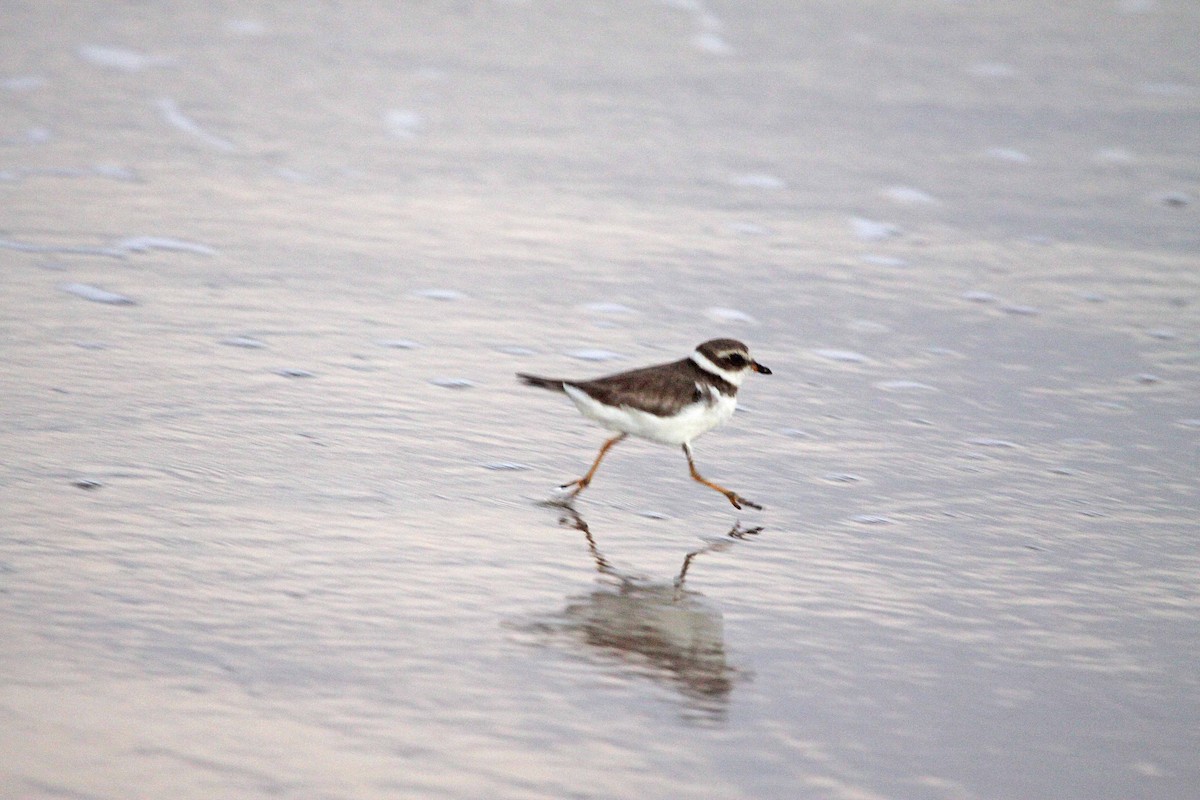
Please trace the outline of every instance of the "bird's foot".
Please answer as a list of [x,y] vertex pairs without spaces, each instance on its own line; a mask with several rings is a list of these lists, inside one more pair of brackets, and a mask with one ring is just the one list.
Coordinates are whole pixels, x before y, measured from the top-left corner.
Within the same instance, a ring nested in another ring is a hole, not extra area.
[[566,492],[573,497],[585,489],[590,482],[581,478],[559,485],[558,490],[561,492]]
[[724,493],[733,506],[740,510],[744,506],[758,510],[763,510],[762,506],[739,495],[731,490]]
[[578,479],[561,485],[556,488],[550,501],[552,504],[569,506],[574,499],[588,484],[581,479]]

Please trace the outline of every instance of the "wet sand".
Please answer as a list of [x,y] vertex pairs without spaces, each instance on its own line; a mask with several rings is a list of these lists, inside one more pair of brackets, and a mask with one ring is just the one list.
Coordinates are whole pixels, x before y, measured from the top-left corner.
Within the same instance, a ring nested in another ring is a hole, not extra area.
[[[0,794],[13,797],[1190,798],[1200,778],[1200,527],[1200,249],[1195,121],[1200,108],[1199,11],[1183,2],[1124,1],[1058,9],[945,2],[721,4],[674,2],[357,4],[352,12],[315,4],[225,12],[182,4],[10,8],[0,22],[0,353],[0,510]],[[556,485],[581,474],[605,436],[561,398],[518,385],[515,371],[585,376],[676,358],[718,334],[744,339],[775,374],[748,379],[734,421],[694,444],[702,472],[766,506],[740,512],[689,479],[679,451],[638,441],[617,447],[572,512],[543,504]]]

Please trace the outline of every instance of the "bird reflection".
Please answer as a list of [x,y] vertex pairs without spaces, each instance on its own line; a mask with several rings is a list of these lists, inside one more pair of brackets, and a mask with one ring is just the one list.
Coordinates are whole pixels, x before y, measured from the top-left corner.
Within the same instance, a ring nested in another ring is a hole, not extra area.
[[614,568],[600,550],[587,523],[572,507],[563,508],[559,523],[582,531],[598,572],[615,581],[580,597],[572,598],[554,627],[586,645],[589,651],[616,658],[632,667],[634,672],[672,685],[681,693],[690,714],[708,719],[723,718],[738,671],[726,662],[722,615],[699,594],[684,587],[687,575],[699,557],[724,550],[762,530],[735,525],[723,537],[685,555],[677,575],[669,582],[654,582],[628,575]]

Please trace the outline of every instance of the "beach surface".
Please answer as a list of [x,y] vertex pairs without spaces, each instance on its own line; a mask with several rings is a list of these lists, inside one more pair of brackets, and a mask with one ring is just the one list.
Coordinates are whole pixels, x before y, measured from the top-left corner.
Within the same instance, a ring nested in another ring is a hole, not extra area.
[[[651,0],[442,2],[274,4],[7,4],[0,32],[0,797],[88,800],[146,798],[849,800],[1192,800],[1200,774],[1200,5],[1182,0],[1040,3]],[[693,444],[700,472],[765,506],[741,511],[690,479],[680,450],[631,439],[614,449],[573,509],[544,503],[587,467],[606,435],[559,396],[519,385],[516,371],[582,378],[679,358],[715,336],[740,338],[774,374],[747,379],[734,420]]]

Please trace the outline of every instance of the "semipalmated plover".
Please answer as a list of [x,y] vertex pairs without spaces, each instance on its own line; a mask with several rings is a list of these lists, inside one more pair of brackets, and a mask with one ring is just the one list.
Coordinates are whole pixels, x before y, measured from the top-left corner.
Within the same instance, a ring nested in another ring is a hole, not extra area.
[[612,446],[631,435],[662,443],[682,446],[693,479],[725,495],[737,509],[744,505],[758,509],[762,507],[701,476],[696,469],[690,443],[696,437],[728,421],[735,411],[738,388],[749,371],[771,375],[771,370],[752,359],[745,344],[732,339],[720,338],[703,342],[685,359],[587,380],[563,380],[518,373],[517,377],[528,385],[566,393],[583,415],[619,434],[604,443],[585,476],[560,486],[563,490],[574,487],[567,497],[572,499],[589,485],[601,461]]

